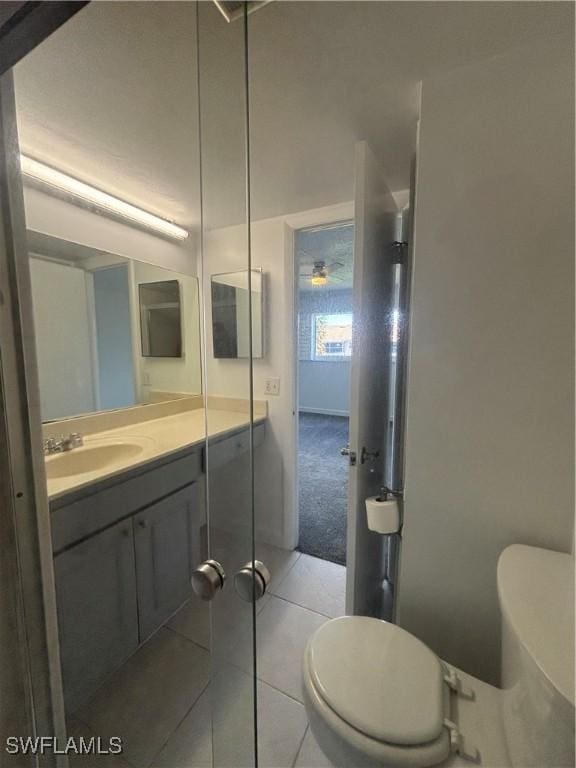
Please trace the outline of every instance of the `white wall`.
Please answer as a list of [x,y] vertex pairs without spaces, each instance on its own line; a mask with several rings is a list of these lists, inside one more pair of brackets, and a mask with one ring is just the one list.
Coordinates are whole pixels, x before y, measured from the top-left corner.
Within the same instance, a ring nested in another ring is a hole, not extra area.
[[570,551],[574,516],[573,375],[574,327],[573,64],[569,29],[566,36],[486,61],[423,82],[416,197],[411,343],[408,396],[404,531],[398,606],[398,620],[446,659],[491,682],[499,678],[499,612],[496,588],[496,565],[499,552],[513,541]]
[[[282,546],[284,538],[284,494],[285,438],[287,423],[292,417],[293,402],[290,389],[285,377],[285,342],[282,331],[282,321],[285,312],[284,305],[283,261],[284,251],[284,223],[282,219],[273,219],[254,223],[252,230],[252,266],[263,268],[265,292],[264,323],[265,357],[253,361],[254,379],[254,398],[264,399],[264,379],[269,376],[281,378],[280,396],[268,398],[269,414],[265,449],[259,449],[255,458],[255,501],[258,539]],[[206,365],[206,390],[208,395],[221,395],[243,398],[249,398],[249,363],[247,359],[215,359],[212,355],[210,274],[246,269],[246,227],[238,226],[208,231],[205,242],[204,281],[204,299],[206,306],[207,356]],[[243,463],[236,462],[226,466],[226,483],[211,483],[210,505],[217,516],[224,510],[236,511],[238,490],[246,485],[243,473],[247,470]]]
[[299,338],[298,371],[298,406],[300,411],[345,416],[349,414],[350,402],[350,359],[326,360],[318,361],[312,360],[313,315],[319,313],[352,313],[352,289],[333,290],[320,288],[312,291],[298,290],[298,330]]
[[93,339],[90,303],[93,302],[91,278],[84,270],[37,258],[29,258],[41,399],[41,414],[44,421],[76,415],[94,410],[95,406]]
[[350,361],[326,361],[318,362],[307,360],[300,360],[298,364],[299,390],[299,411],[341,416],[348,416],[350,405]]
[[[268,400],[269,413],[266,442],[255,454],[255,501],[257,536],[260,540],[290,548],[297,544],[297,502],[295,490],[296,450],[296,380],[295,355],[294,230],[312,225],[346,220],[353,216],[352,204],[342,204],[312,211],[257,221],[251,227],[252,267],[262,267],[264,272],[264,335],[265,357],[254,361],[254,398]],[[247,360],[213,359],[211,345],[209,280],[211,274],[246,269],[246,227],[238,226],[209,231],[206,236],[203,268],[208,340],[207,347],[207,393],[245,398],[249,396],[249,369]],[[247,467],[238,462],[226,466],[226,483],[212,483],[210,504],[217,516],[227,509],[233,513],[238,504],[238,490],[246,486],[242,474]],[[280,395],[268,398],[264,392],[267,377],[280,377]]]

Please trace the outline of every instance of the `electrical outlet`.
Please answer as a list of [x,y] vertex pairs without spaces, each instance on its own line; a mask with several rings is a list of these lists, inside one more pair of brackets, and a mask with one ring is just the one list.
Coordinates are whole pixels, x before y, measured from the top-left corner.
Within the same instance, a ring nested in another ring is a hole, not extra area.
[[265,381],[265,385],[264,394],[271,395],[275,396],[279,395],[280,389],[280,378],[267,378]]

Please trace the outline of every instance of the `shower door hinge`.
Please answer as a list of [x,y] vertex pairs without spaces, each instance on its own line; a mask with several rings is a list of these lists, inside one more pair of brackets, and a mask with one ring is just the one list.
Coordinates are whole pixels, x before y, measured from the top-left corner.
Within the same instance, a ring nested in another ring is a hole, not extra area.
[[408,242],[404,241],[395,241],[392,243],[394,251],[393,263],[404,264],[406,261]]

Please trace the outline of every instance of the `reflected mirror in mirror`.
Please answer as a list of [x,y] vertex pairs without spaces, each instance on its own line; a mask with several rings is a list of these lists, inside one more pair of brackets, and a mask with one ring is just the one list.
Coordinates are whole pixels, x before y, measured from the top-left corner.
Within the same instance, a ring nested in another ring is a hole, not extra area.
[[[215,358],[250,358],[249,313],[249,299],[248,270],[212,275],[211,280],[212,324],[213,353]],[[251,271],[252,321],[252,358],[263,358],[263,275],[261,269],[255,269]]]
[[140,318],[142,345],[142,356],[147,357],[182,357],[181,314],[180,287],[178,280],[166,280],[149,283],[140,283],[139,288]]
[[[201,393],[199,302],[197,278],[29,230],[27,234],[36,339],[42,420],[51,421],[93,412],[117,409]],[[141,296],[144,301],[146,319],[141,316]]]

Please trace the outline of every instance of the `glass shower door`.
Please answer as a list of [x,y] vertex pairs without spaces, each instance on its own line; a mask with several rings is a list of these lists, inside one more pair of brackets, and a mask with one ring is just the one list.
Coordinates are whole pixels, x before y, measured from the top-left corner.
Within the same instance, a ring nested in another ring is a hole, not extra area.
[[206,559],[199,579],[215,590],[209,605],[212,670],[209,695],[212,729],[212,755],[214,767],[257,765],[255,638],[256,588],[261,577],[254,574],[253,445],[252,351],[251,321],[254,292],[260,273],[251,271],[247,164],[247,67],[246,22],[243,16],[228,24],[214,3],[198,3],[198,51],[202,218],[199,272],[202,287],[204,330],[204,386],[206,430],[205,471],[206,516],[204,550]]

